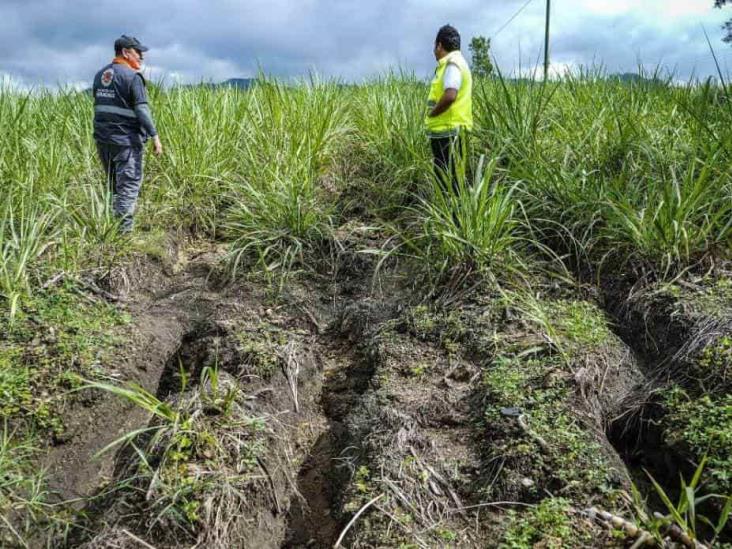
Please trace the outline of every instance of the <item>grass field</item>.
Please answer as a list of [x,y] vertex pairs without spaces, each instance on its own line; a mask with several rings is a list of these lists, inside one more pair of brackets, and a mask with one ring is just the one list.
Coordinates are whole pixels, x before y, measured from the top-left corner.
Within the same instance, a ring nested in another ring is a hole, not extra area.
[[[75,92],[22,94],[0,89],[0,332],[0,390],[5,430],[0,446],[0,528],[8,545],[53,545],[105,533],[98,525],[79,529],[94,513],[91,506],[80,514],[57,501],[37,464],[50,445],[67,444],[65,416],[87,380],[110,383],[109,357],[124,354],[139,317],[116,302],[107,281],[137,261],[166,261],[171,241],[180,248],[214,245],[222,250],[213,269],[229,287],[266,287],[266,303],[282,304],[292,287],[323,277],[360,285],[363,292],[393,278],[407,310],[377,329],[354,332],[379,350],[373,376],[402,379],[412,394],[431,381],[438,356],[460,357],[479,368],[470,389],[486,396],[477,430],[480,467],[497,477],[473,496],[475,506],[509,496],[530,506],[500,513],[500,535],[506,547],[587,546],[571,510],[599,502],[638,524],[664,544],[665,524],[706,541],[731,538],[722,521],[732,506],[732,384],[732,300],[728,282],[732,244],[732,103],[725,87],[712,84],[678,85],[654,79],[620,82],[589,72],[546,83],[498,78],[476,82],[470,167],[461,172],[459,191],[442,189],[435,181],[422,124],[427,88],[423,82],[394,74],[356,87],[312,80],[291,86],[265,79],[249,91],[203,87],[151,90],[152,107],[166,151],[161,158],[149,157],[132,238],[118,236],[91,136],[91,96]],[[154,510],[192,539],[227,546],[225,520],[210,506],[222,501],[247,517],[246,483],[230,493],[223,488],[257,465],[256,451],[276,438],[234,404],[247,385],[207,402],[210,372],[183,409],[172,410],[161,394],[123,393],[160,419],[153,438],[137,445],[140,455],[162,454],[159,470],[129,473],[128,488],[148,477],[163,483],[147,494],[158,499]],[[355,547],[384,544],[391,520],[404,547],[479,542],[451,525],[451,513],[421,514],[415,510],[430,482],[400,484],[405,492],[389,495],[376,480],[375,463],[385,470],[392,466],[371,449],[346,481],[337,533],[372,495],[387,494],[369,513],[380,514],[350,532]],[[626,360],[623,349],[637,358],[636,377],[618,406],[606,404],[614,381],[594,382],[586,405],[574,402],[584,373]],[[236,348],[264,380],[286,347],[287,335],[250,326]],[[629,503],[605,473],[616,459],[634,473],[648,468],[668,492],[693,500],[669,508],[641,472],[632,479],[650,501]],[[221,465],[221,475],[198,486],[181,468],[201,454]],[[403,372],[387,360],[390,342],[402,339],[422,360]],[[530,429],[506,429],[502,408],[532,410]],[[678,473],[689,476],[704,459],[703,486],[679,491]],[[552,455],[545,446],[563,449],[538,472],[530,468],[532,451]],[[353,395],[395,398],[384,380]],[[248,464],[237,470],[225,432],[237,429],[236,455]],[[577,414],[596,411],[602,442]],[[527,337],[519,341],[510,334],[516,314]],[[226,420],[194,414],[213,405]],[[658,454],[670,454],[675,465],[663,473]],[[668,519],[653,519],[647,509],[656,505]],[[475,303],[494,323],[483,327]],[[372,417],[355,406],[348,417]],[[129,526],[136,537],[152,531]],[[588,477],[577,468],[603,472]],[[562,451],[575,458],[557,461]]]

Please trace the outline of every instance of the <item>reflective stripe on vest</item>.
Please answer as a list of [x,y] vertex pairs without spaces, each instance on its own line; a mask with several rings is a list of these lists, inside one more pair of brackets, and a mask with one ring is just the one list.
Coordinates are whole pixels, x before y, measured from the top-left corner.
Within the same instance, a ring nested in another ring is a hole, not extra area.
[[468,65],[460,51],[456,50],[439,60],[430,88],[428,100],[428,106],[430,110],[437,104],[444,94],[444,75],[448,64],[454,64],[461,70],[462,83],[455,100],[446,111],[435,117],[430,117],[428,113],[425,119],[425,124],[427,131],[432,137],[456,134],[459,128],[464,128],[471,131],[473,127],[472,102],[472,76]]
[[137,115],[134,110],[107,105],[95,105],[95,112],[100,113],[114,114],[126,117],[137,118]]

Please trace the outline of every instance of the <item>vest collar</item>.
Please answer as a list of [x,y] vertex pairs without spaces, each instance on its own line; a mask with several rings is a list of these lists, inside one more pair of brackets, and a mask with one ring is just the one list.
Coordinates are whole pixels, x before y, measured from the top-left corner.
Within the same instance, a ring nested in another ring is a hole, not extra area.
[[450,62],[455,62],[462,57],[461,50],[456,50],[449,53],[442,58],[438,62],[438,66],[442,66]]

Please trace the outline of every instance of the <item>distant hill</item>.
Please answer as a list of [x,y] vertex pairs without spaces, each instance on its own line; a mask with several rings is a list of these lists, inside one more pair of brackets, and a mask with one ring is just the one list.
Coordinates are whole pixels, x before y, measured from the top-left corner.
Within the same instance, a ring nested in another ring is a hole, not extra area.
[[[212,82],[202,82],[194,84],[185,84],[180,86],[183,88],[193,88],[202,86],[216,89],[221,88],[233,88],[242,90],[246,90],[250,89],[256,85],[258,81],[256,78],[232,78],[225,81],[216,83]],[[82,93],[90,95],[92,94],[92,88],[87,88],[82,91]]]
[[248,90],[255,86],[259,81],[255,78],[231,78],[221,82],[198,82],[200,83],[181,85],[184,88],[206,87],[215,89],[224,88],[233,88],[241,90]]
[[615,73],[608,76],[607,80],[629,84],[638,83],[649,83],[662,84],[668,81],[658,76],[654,76],[648,77],[638,73]]
[[623,82],[638,82],[648,80],[650,80],[637,73],[615,73],[608,76],[608,80],[617,80]]
[[248,89],[252,87],[257,84],[257,78],[232,78],[218,84],[214,84],[214,87],[229,87],[241,89]]

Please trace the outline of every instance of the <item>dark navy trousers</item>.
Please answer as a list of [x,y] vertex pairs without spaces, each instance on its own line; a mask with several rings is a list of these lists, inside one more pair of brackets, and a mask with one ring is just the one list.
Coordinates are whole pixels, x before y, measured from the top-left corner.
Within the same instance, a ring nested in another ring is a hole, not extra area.
[[126,233],[132,230],[135,207],[142,183],[143,173],[143,147],[122,146],[97,142],[97,147],[99,156],[106,174],[108,186],[112,195],[112,205],[114,214],[120,221],[120,231]]

